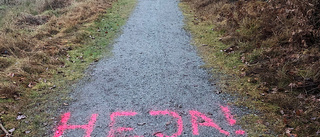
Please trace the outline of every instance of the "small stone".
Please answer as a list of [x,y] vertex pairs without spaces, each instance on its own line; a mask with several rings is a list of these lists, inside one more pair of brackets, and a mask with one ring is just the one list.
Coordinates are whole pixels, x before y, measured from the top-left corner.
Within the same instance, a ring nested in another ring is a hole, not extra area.
[[27,117],[24,115],[18,115],[16,119],[18,120],[25,119]]
[[184,111],[182,112],[180,112],[180,114],[185,116],[189,114],[188,113]]
[[266,122],[265,125],[268,126],[271,124],[268,122]]
[[147,123],[137,123],[138,126],[143,126]]
[[282,110],[280,110],[280,112],[283,116],[284,115],[284,111]]
[[15,128],[11,128],[13,129],[8,130],[8,132],[13,133],[15,130]]
[[53,85],[53,86],[48,89],[55,89],[56,87],[56,85]]
[[165,125],[167,126],[171,124],[173,122],[171,121],[167,122]]

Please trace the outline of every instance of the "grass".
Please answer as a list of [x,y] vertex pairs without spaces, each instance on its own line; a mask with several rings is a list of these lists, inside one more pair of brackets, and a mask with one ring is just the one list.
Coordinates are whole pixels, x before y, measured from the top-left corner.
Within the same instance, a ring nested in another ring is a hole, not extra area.
[[[279,2],[273,1],[237,1],[233,2],[226,0],[185,0],[181,6],[187,18],[187,29],[192,32],[194,39],[194,43],[198,48],[204,59],[208,68],[213,68],[213,73],[222,72],[229,75],[219,77],[221,81],[219,85],[225,92],[232,93],[238,96],[240,100],[234,101],[234,105],[245,106],[260,113],[256,116],[250,115],[243,118],[242,126],[247,128],[249,136],[318,136],[320,130],[319,125],[320,119],[319,115],[320,101],[319,97],[320,81],[319,60],[320,54],[318,36],[317,32],[312,30],[319,28],[319,24],[314,20],[319,20],[318,15],[319,10],[316,10],[320,5],[319,1],[309,1],[312,5],[301,4],[308,0],[294,0],[290,2],[286,1]],[[286,12],[281,12],[290,9],[300,13]],[[299,21],[301,25],[292,25]]]
[[[68,50],[63,54],[66,56],[60,56],[54,60],[61,62],[53,68],[51,67],[41,74],[38,74],[38,76],[45,73],[46,77],[41,77],[33,76],[35,72],[29,72],[33,74],[26,77],[36,77],[38,78],[36,83],[26,90],[18,100],[14,100],[14,98],[0,99],[0,102],[3,102],[3,109],[6,113],[1,115],[2,121],[7,129],[16,128],[14,132],[14,136],[50,136],[55,125],[54,121],[59,121],[59,110],[63,109],[65,105],[70,99],[68,95],[71,85],[84,76],[84,71],[94,62],[103,57],[111,55],[111,46],[112,42],[121,32],[121,27],[125,24],[126,20],[135,6],[136,0],[118,0],[117,2],[109,3],[113,5],[105,11],[101,11],[99,15],[93,20],[84,21],[75,28],[78,30],[69,30],[62,33],[58,33],[51,39],[60,38],[60,40]],[[44,57],[39,54],[38,53],[36,58],[44,62],[49,62],[53,64],[51,58],[47,59],[47,52]],[[19,121],[15,120],[18,112],[22,112],[28,118]],[[48,23],[43,25],[40,29],[48,29],[46,25],[50,24],[50,20]],[[75,27],[66,25],[61,30],[68,27]],[[32,131],[26,135],[25,131]],[[27,71],[29,66],[24,66]],[[53,20],[57,22],[64,20]],[[99,27],[101,31],[97,31]]]
[[[205,67],[211,69],[213,74],[215,75],[222,72],[223,75],[219,75],[220,80],[219,85],[224,92],[230,93],[239,97],[239,100],[230,103],[240,106],[245,106],[254,111],[260,112],[260,114],[258,115],[251,114],[243,116],[240,122],[241,126],[247,131],[248,136],[279,136],[278,132],[272,131],[278,129],[283,129],[285,125],[281,122],[281,118],[277,115],[274,114],[279,111],[279,107],[275,105],[261,101],[260,98],[262,92],[258,88],[259,85],[256,83],[249,83],[248,81],[249,77],[239,78],[241,77],[236,76],[242,73],[241,69],[245,69],[247,66],[243,64],[239,58],[240,57],[240,53],[233,52],[227,53],[223,50],[230,48],[231,46],[223,43],[221,40],[221,32],[215,31],[215,26],[209,21],[204,21],[195,23],[195,15],[194,11],[190,11],[190,6],[186,3],[181,2],[180,6],[183,11],[186,18],[186,29],[192,33],[193,37],[193,43],[199,51],[203,59],[206,63]],[[269,124],[265,125],[267,121]]]
[[6,6],[2,5],[0,5],[0,27],[2,27],[3,22],[4,12],[6,8]]

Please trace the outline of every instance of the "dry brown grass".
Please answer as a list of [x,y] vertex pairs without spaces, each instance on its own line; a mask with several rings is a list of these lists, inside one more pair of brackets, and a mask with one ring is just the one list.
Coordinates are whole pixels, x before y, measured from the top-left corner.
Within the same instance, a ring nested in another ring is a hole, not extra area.
[[11,67],[9,66],[13,64],[14,63],[6,58],[2,57],[0,57],[0,70],[4,70],[9,67]]
[[[65,55],[68,49],[67,44],[71,39],[74,44],[81,43],[83,40],[83,34],[77,32],[79,27],[86,23],[93,21],[110,6],[112,1],[106,0],[85,0],[78,2],[62,0],[51,0],[47,1],[33,1],[35,2],[33,6],[37,11],[39,15],[33,15],[30,13],[16,13],[7,8],[6,22],[4,24],[0,34],[0,51],[1,55],[0,64],[1,76],[15,82],[8,87],[28,87],[28,84],[34,82],[36,83],[38,78],[46,76],[40,75],[51,69],[63,65],[63,62],[59,61],[58,58]],[[22,81],[17,78],[17,74],[27,77],[27,75],[37,75],[38,77],[30,78],[26,81]],[[12,10],[22,5],[27,3],[31,4],[30,1],[17,1],[15,5],[11,5]],[[4,92],[4,88],[2,88],[3,94],[8,94],[12,93],[15,94],[15,92]],[[8,61],[8,59],[15,60],[16,64],[15,66],[12,61]],[[59,17],[51,13],[52,11],[59,14]],[[15,14],[19,17],[12,18]],[[16,74],[12,76],[8,76],[8,74]],[[45,12],[49,9],[51,12]]]
[[270,104],[275,104],[285,111],[283,115],[284,120],[287,127],[295,127],[294,133],[304,136],[316,135],[319,131],[320,121],[319,113],[320,99],[320,43],[319,39],[320,33],[320,2],[316,0],[299,0],[269,1],[251,0],[245,1],[241,0],[237,1],[227,0],[184,0],[193,7],[196,14],[194,23],[205,21],[211,21],[215,26],[215,30],[221,33],[221,41],[228,45],[232,48],[218,50],[225,51],[226,56],[234,53],[239,55],[238,59],[243,63],[238,71],[239,77],[253,79],[258,82],[260,91],[263,91],[265,96],[258,98]]
[[109,8],[115,0],[79,0],[75,1],[71,0],[16,0],[15,3],[10,3],[5,10],[1,12],[3,17],[0,22],[0,102],[0,121],[8,125],[13,124],[12,119],[1,119],[6,116],[15,116],[26,105],[31,93],[29,91],[39,83],[51,78],[57,68],[64,67],[65,63],[61,60],[66,57],[68,51],[74,49],[69,47],[72,43],[73,47],[82,45],[85,40],[89,39],[89,35],[83,31],[86,24],[95,21],[101,14],[105,13],[106,8]]
[[[52,9],[37,13],[33,13],[29,12],[21,14],[19,10],[13,10],[15,6],[19,7],[19,5],[11,5],[6,11],[6,19],[4,23],[0,21],[0,39],[5,44],[0,43],[0,55],[5,59],[0,61],[4,64],[0,72],[0,122],[8,129],[15,128],[14,136],[47,136],[46,132],[54,128],[54,119],[51,118],[59,115],[57,110],[61,105],[60,103],[69,100],[67,96],[67,87],[77,79],[83,76],[83,72],[90,63],[100,58],[109,52],[109,44],[117,35],[121,28],[125,23],[136,2],[135,0],[72,0],[71,5],[53,10]],[[102,31],[96,31],[100,28],[109,28],[110,25],[114,28],[107,35]],[[22,113],[28,117],[23,120],[16,120],[16,115]],[[43,128],[42,123],[48,123],[47,128]],[[27,130],[32,132],[28,134],[24,133]],[[43,17],[47,18],[43,24]],[[4,134],[0,129],[0,136]],[[28,45],[30,47],[21,48]],[[25,20],[23,19],[30,19],[31,21]],[[94,39],[88,36],[94,36]]]

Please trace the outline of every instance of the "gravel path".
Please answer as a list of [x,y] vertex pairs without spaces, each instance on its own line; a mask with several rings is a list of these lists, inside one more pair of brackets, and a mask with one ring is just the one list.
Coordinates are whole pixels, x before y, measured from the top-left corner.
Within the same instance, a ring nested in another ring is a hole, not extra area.
[[93,70],[90,70],[88,78],[78,83],[71,96],[74,100],[70,105],[67,112],[63,112],[62,119],[59,123],[55,136],[73,137],[90,136],[94,137],[119,136],[160,136],[182,136],[186,137],[193,136],[209,137],[230,136],[246,136],[238,125],[236,125],[232,115],[236,115],[238,109],[231,108],[226,106],[218,95],[214,94],[215,87],[208,81],[210,75],[204,70],[199,67],[203,64],[194,47],[190,45],[190,36],[184,29],[183,15],[178,6],[179,1],[173,0],[139,0],[139,3],[126,24],[123,29],[123,34],[114,42],[113,56],[99,61]]

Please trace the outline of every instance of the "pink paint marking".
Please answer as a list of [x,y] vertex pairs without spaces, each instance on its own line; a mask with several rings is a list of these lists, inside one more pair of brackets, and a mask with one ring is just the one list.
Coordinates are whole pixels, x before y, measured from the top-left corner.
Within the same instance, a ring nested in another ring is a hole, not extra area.
[[170,136],[165,136],[165,135],[161,133],[157,133],[156,136],[161,137],[176,137],[182,134],[183,128],[183,123],[182,118],[178,113],[171,111],[166,110],[164,111],[150,111],[149,114],[153,116],[158,115],[168,115],[173,117],[177,119],[177,125],[178,131],[172,135]]
[[244,135],[245,133],[245,131],[241,130],[237,130],[235,133],[238,135]]
[[54,137],[58,137],[62,136],[63,132],[68,129],[83,129],[87,132],[86,133],[85,137],[90,137],[91,134],[93,130],[93,128],[95,124],[96,120],[98,116],[98,114],[92,114],[92,115],[88,124],[86,125],[67,125],[67,123],[71,115],[70,112],[68,112],[64,114],[61,117],[61,125],[58,127],[56,132],[55,133]]
[[[116,118],[116,117],[123,116],[133,116],[137,115],[137,112],[113,112],[110,116],[111,122],[109,126],[111,127],[111,128],[108,135],[107,137],[115,137],[115,133],[119,133],[127,131],[132,131],[133,129],[134,128],[126,127],[121,127],[114,129],[112,129],[112,128],[114,125],[116,121],[115,122]],[[139,136],[133,136],[136,137],[141,137]]]
[[225,106],[220,106],[222,111],[223,111],[224,115],[226,118],[229,124],[232,126],[236,124],[236,120],[232,118],[234,117],[232,116],[228,107],[229,106],[223,107]]
[[[222,129],[209,118],[203,114],[197,111],[191,111],[193,110],[189,111],[190,114],[192,119],[191,120],[192,125],[193,129],[193,134],[195,135],[199,135],[198,125],[203,126],[213,127],[216,128],[221,133],[226,134],[224,135],[228,135],[230,134],[229,132]],[[205,121],[205,122],[202,123],[198,122],[198,117],[199,117]]]
[[[234,126],[236,123],[236,121],[231,114],[230,110],[229,110],[228,106],[224,107],[225,106],[220,106],[222,111],[223,111],[224,115],[226,118],[228,122],[231,126]],[[238,135],[244,135],[245,133],[245,131],[241,130],[237,130],[235,133]]]

